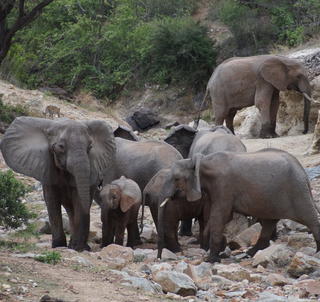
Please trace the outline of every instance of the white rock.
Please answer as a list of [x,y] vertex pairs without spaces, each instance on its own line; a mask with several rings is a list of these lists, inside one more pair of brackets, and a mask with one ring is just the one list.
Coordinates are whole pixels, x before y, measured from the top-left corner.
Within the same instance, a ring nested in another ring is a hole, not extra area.
[[172,271],[160,271],[154,276],[154,280],[162,286],[162,288],[165,292],[169,292],[183,296],[191,296],[196,294],[197,289],[193,281],[189,276],[185,274]]

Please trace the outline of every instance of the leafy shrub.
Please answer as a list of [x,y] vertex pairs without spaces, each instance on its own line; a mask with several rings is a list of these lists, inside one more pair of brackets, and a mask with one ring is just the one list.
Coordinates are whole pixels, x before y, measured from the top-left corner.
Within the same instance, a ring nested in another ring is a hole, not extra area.
[[154,23],[149,40],[150,49],[145,58],[145,62],[147,77],[152,81],[159,83],[182,82],[191,83],[194,85],[200,84],[207,79],[210,74],[215,63],[216,53],[213,48],[212,41],[206,36],[206,28],[196,23],[189,17],[184,17],[180,18],[166,18]]
[[46,252],[38,256],[34,257],[34,259],[40,262],[51,264],[55,265],[56,264],[60,262],[62,258],[60,253],[55,251],[49,251],[51,252]]
[[5,123],[10,124],[16,117],[21,116],[28,115],[28,113],[27,109],[23,106],[19,104],[15,106],[9,105],[4,104],[0,97],[0,121],[1,121]]
[[[106,1],[84,0],[56,0],[47,7],[40,17],[27,28],[18,33],[16,41],[2,67],[16,79],[30,88],[35,88],[41,85],[50,86],[56,85],[62,87],[68,91],[74,91],[78,89],[89,91],[97,97],[116,98],[125,87],[137,85],[143,82],[146,75],[150,75],[153,81],[162,82],[169,78],[176,79],[186,71],[192,71],[194,80],[200,72],[200,79],[213,66],[214,58],[204,29],[190,21],[183,23],[188,27],[182,32],[182,16],[190,15],[196,4],[196,0],[122,0]],[[167,65],[158,71],[150,63],[160,64],[159,51],[154,50],[157,45],[156,40],[162,22],[166,28],[171,27],[170,36],[174,29],[178,29],[180,33],[170,39],[184,39],[184,41],[174,41],[175,45],[167,51],[179,50],[178,59],[174,66]],[[198,64],[200,71],[195,70],[194,65]],[[188,70],[186,61],[193,67]],[[187,49],[178,48],[178,43]],[[187,37],[189,29],[192,37]],[[173,19],[170,26],[168,18]],[[153,55],[158,57],[153,61]],[[180,81],[185,81],[185,75]]]
[[29,212],[25,205],[21,202],[21,198],[28,192],[28,188],[20,181],[15,178],[13,172],[10,170],[6,172],[0,172],[0,225],[1,225],[7,228],[16,228],[27,222],[29,218],[33,218],[33,214]]

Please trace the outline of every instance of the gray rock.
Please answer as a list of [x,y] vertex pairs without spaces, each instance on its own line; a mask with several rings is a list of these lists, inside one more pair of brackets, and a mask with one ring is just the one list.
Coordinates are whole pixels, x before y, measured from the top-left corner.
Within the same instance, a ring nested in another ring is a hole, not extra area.
[[83,257],[79,256],[75,256],[71,258],[71,260],[80,264],[84,266],[92,266],[92,263],[87,259]]
[[232,281],[224,277],[216,275],[215,275],[213,276],[212,276],[211,280],[214,284],[218,285],[218,287],[225,290],[229,289],[236,284]]
[[[44,218],[46,219],[39,219],[37,223],[38,225],[38,229],[41,234],[51,234],[51,228],[50,223],[48,218]],[[70,226],[68,217],[62,216],[63,226],[64,232],[69,233],[70,233]]]
[[128,247],[126,247],[114,244],[111,244],[104,248],[98,253],[97,253],[100,258],[106,263],[109,268],[117,269],[121,269],[126,266],[134,260],[134,254],[132,248]]
[[294,255],[294,253],[284,244],[274,244],[263,250],[258,251],[254,256],[252,265],[255,267],[259,265],[265,267],[270,264],[275,265],[281,267],[286,266],[291,260],[291,259]]
[[189,276],[185,274],[172,271],[160,271],[154,275],[154,280],[162,286],[163,291],[168,292],[169,292],[183,296],[191,296],[196,294],[197,290],[196,286],[193,281]]
[[288,239],[288,246],[293,248],[297,250],[298,249],[305,247],[311,247],[316,248],[316,244],[312,234],[304,233],[295,233],[291,235],[290,235]]
[[137,262],[141,262],[145,260],[149,255],[153,254],[154,250],[152,249],[142,249],[138,248],[133,251],[134,255],[134,257],[133,261],[137,263]]
[[152,265],[150,269],[151,269],[152,274],[155,275],[157,272],[162,271],[171,271],[173,267],[171,267],[173,266],[167,263],[158,263],[153,265]]
[[124,277],[123,282],[121,282],[123,285],[135,288],[135,289],[139,289],[147,292],[155,294],[159,294],[162,293],[162,286],[157,283],[151,280],[147,280],[147,279],[141,277],[137,277],[127,276],[128,277]]
[[[231,249],[237,249],[241,247],[248,247],[254,245],[257,240],[260,234],[261,230],[261,224],[259,223],[255,223],[241,232],[230,240],[229,245]],[[241,219],[240,221],[242,224],[244,223]],[[247,220],[246,223],[248,223]]]
[[300,252],[297,252],[290,263],[290,264],[287,270],[288,274],[293,277],[299,277],[304,274],[309,274],[314,272],[318,270],[320,270],[320,259],[310,256],[307,255]]
[[265,279],[265,280],[269,285],[274,286],[283,286],[291,283],[288,279],[283,276],[283,275],[275,273],[270,273],[272,274],[268,274],[268,275]]
[[198,258],[201,257],[205,257],[207,253],[205,250],[198,248],[188,248],[183,251],[183,255],[189,258],[193,258],[194,257]]
[[213,269],[213,274],[221,276],[233,281],[241,281],[245,279],[249,280],[250,278],[250,271],[235,263],[230,263],[232,264],[214,264]]

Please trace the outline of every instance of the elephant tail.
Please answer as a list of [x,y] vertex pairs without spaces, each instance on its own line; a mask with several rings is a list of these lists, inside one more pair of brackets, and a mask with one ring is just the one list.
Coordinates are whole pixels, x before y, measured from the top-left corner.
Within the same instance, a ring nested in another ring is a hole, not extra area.
[[207,87],[206,90],[206,91],[200,106],[197,119],[196,119],[193,127],[197,130],[201,116],[201,114],[203,106],[204,105],[208,95],[208,91],[209,91]]

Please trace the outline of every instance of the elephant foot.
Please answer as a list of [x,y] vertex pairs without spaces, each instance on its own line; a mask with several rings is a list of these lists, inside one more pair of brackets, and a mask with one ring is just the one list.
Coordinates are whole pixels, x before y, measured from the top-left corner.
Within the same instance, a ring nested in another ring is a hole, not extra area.
[[275,131],[272,126],[267,124],[268,125],[262,125],[262,127],[260,133],[260,138],[274,138],[279,137]]
[[77,251],[80,252],[85,251],[83,250],[89,251],[91,250],[90,246],[86,243],[85,244],[76,242],[77,241],[71,240],[70,241],[68,247],[69,248]]
[[177,253],[182,251],[180,246],[167,246],[167,249],[174,253]]
[[205,258],[205,262],[209,262],[212,263],[219,262],[220,264],[221,260],[219,257],[220,256],[215,255],[209,255],[209,256]]
[[52,248],[61,247],[66,247],[67,245],[66,238],[62,238],[64,239],[53,239],[52,242]]
[[256,247],[253,247],[251,248],[245,253],[251,257],[253,257],[256,253],[258,250]]
[[180,236],[186,236],[190,237],[194,235],[193,234],[191,231],[183,230],[181,229],[178,234]]

